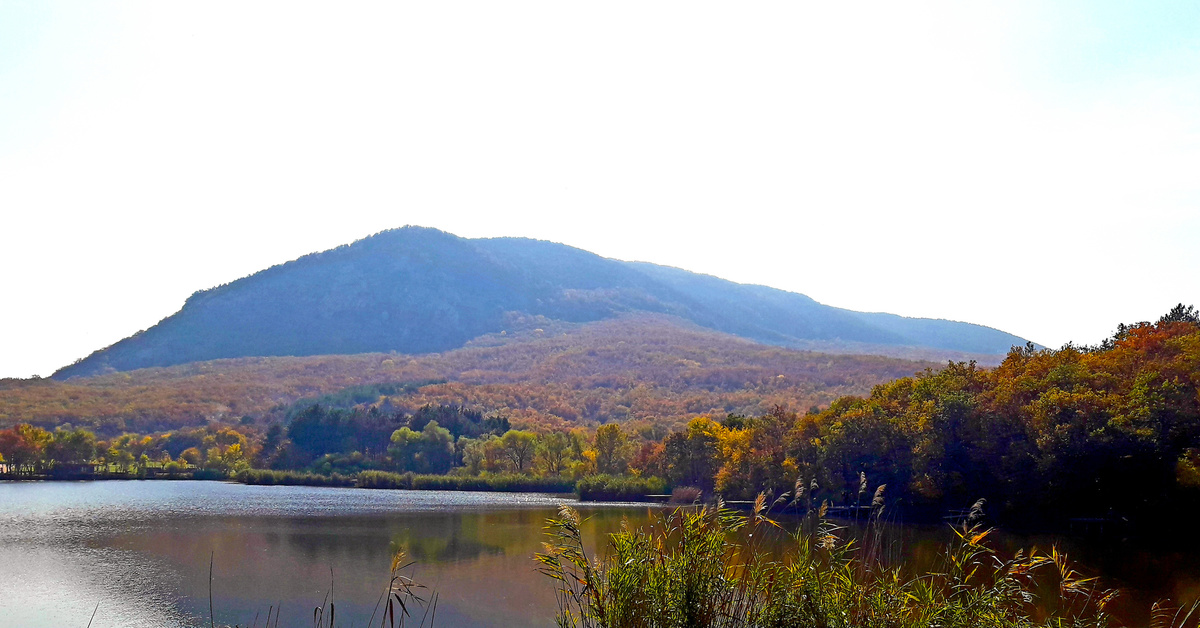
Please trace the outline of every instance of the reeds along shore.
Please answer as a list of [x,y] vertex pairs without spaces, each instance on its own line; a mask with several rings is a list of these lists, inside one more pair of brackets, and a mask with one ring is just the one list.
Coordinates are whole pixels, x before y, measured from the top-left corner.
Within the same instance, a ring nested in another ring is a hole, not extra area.
[[355,487],[373,489],[527,492],[569,493],[575,491],[575,482],[569,479],[557,478],[542,478],[518,475],[499,475],[482,477],[364,471],[353,475],[343,475],[335,473],[330,475],[284,471],[262,470],[247,470],[238,473],[234,478],[240,483],[256,485],[291,485]]
[[667,489],[665,482],[657,478],[638,478],[602,475],[586,477],[577,481],[566,477],[540,477],[518,474],[497,474],[485,476],[466,476],[365,471],[352,475],[325,475],[284,471],[260,470],[247,470],[238,473],[234,478],[239,482],[247,484],[268,485],[354,486],[362,488],[385,489],[521,492],[576,493],[581,499],[589,501],[642,501],[649,495],[660,494]]
[[[1019,552],[1011,558],[1001,557],[986,545],[990,530],[966,522],[956,529],[956,540],[940,554],[938,567],[927,573],[908,573],[904,564],[889,564],[883,559],[880,508],[875,508],[861,544],[841,538],[841,529],[824,519],[825,507],[813,508],[781,554],[761,547],[766,531],[779,525],[767,516],[767,502],[761,494],[749,514],[740,514],[718,505],[672,511],[645,529],[624,528],[611,536],[603,558],[587,554],[579,513],[566,505],[548,524],[549,541],[538,558],[541,572],[554,580],[559,604],[557,623],[563,628],[772,627],[821,628],[1103,628],[1121,626],[1106,610],[1118,591],[1098,589],[1095,580],[1082,577],[1060,552]],[[1198,628],[1200,617],[1196,605],[1182,610],[1160,601],[1151,611],[1153,628]]]

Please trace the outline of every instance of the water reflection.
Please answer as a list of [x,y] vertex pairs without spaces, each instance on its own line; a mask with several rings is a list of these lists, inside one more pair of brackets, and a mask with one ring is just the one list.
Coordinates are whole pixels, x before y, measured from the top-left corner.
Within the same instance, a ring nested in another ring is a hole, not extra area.
[[[99,602],[94,626],[196,627],[208,625],[208,564],[214,564],[212,591],[217,623],[248,625],[272,608],[284,608],[281,625],[309,625],[313,609],[330,593],[336,601],[341,625],[364,625],[387,584],[392,553],[402,547],[416,563],[415,578],[440,593],[438,626],[552,626],[555,603],[551,584],[537,572],[531,556],[542,548],[544,522],[567,499],[561,496],[393,491],[300,487],[251,487],[217,482],[0,483],[0,627],[38,628],[85,624]],[[1091,575],[1103,574],[1110,584],[1128,589],[1115,608],[1133,625],[1141,624],[1151,603],[1161,597],[1193,601],[1200,590],[1200,564],[1195,554],[1168,548],[1134,548],[1118,540],[1083,541],[1053,536],[997,534],[995,540],[1003,554],[1030,547],[1065,549]],[[884,541],[884,556],[919,569],[937,568],[937,558],[954,536],[946,526],[892,525]],[[643,506],[579,505],[588,518],[583,527],[593,549],[626,518],[635,526],[647,525],[657,511]],[[781,549],[789,540],[775,533],[771,542]]]
[[[1112,535],[1078,536],[993,530],[985,543],[1001,558],[1011,558],[1017,551],[1049,553],[1052,547],[1067,555],[1072,566],[1085,577],[1096,577],[1099,589],[1117,588],[1121,593],[1107,608],[1120,626],[1149,626],[1151,605],[1160,600],[1169,600],[1176,605],[1187,606],[1200,599],[1200,548],[1187,539],[1169,538],[1136,541]],[[945,559],[948,547],[956,543],[957,536],[951,526],[887,522],[882,527],[877,555],[888,565],[902,565],[907,575],[943,572],[948,568]],[[832,520],[840,528],[836,533],[844,540],[852,539],[861,549],[868,532],[865,523],[845,520]],[[772,534],[776,550],[790,542],[785,535]],[[786,528],[795,529],[799,520],[781,517]],[[1038,596],[1044,600],[1057,598],[1056,591],[1046,590]]]
[[[157,481],[62,484],[0,484],[0,564],[15,565],[0,572],[0,626],[34,627],[85,624],[98,601],[101,606],[93,626],[199,626],[208,624],[208,563],[215,565],[212,592],[218,623],[251,623],[272,608],[284,608],[282,625],[309,623],[313,607],[332,594],[338,605],[339,624],[364,625],[387,584],[392,553],[402,547],[417,564],[415,578],[439,592],[438,626],[508,626],[553,625],[554,601],[551,585],[536,572],[531,556],[540,549],[543,523],[566,498],[553,496],[385,491],[299,487],[250,487],[230,484]],[[588,533],[593,540],[617,528],[625,515],[639,521],[648,516],[646,507],[589,507]]]

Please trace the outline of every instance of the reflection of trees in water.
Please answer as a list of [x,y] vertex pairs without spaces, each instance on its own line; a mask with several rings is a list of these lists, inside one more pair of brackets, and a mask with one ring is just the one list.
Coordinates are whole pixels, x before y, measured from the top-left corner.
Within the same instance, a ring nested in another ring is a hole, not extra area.
[[503,555],[507,552],[503,546],[485,544],[461,534],[461,530],[452,530],[449,535],[437,534],[428,534],[409,528],[396,533],[389,544],[389,553],[394,553],[399,550],[403,550],[411,560],[426,564],[459,561],[476,559],[483,555]]
[[[342,517],[329,522],[299,521],[301,525],[311,526],[312,532],[297,531],[288,535],[288,542],[310,560],[327,560],[334,554],[357,559],[378,559],[385,551],[388,558],[398,549],[403,549],[411,559],[424,564],[470,561],[485,556],[531,557],[540,550],[545,539],[543,528],[547,519],[557,513],[552,509],[524,509],[495,512],[414,513],[384,518],[349,519]],[[583,514],[588,518],[584,525],[585,533],[598,545],[606,544],[606,534],[619,530],[622,519],[629,518],[631,525],[641,525],[650,519],[649,511],[599,509]]]
[[278,534],[271,534],[272,537],[281,537],[290,553],[301,556],[309,563],[331,564],[335,563],[358,564],[384,563],[390,561],[390,554],[384,555],[389,544],[391,521],[377,517],[342,517],[324,518],[299,518],[289,520],[287,526]]
[[541,547],[542,525],[554,511],[542,510],[517,510],[501,512],[442,513],[422,516],[411,525],[392,525],[389,552],[404,549],[410,558],[421,563],[434,563],[468,561],[484,556],[530,556]]
[[[530,556],[541,549],[544,521],[556,512],[545,508],[496,512],[409,513],[389,516],[288,519],[285,525],[276,525],[261,537],[273,550],[285,543],[288,552],[312,563],[389,560],[396,549],[404,549],[411,559],[427,564],[473,560],[480,557],[501,555]],[[620,517],[604,511],[595,523],[606,532],[614,531],[619,527]]]
[[[396,548],[402,547],[412,559],[425,564],[466,561],[485,556],[530,557],[543,548],[545,519],[555,515],[557,510],[539,508],[488,512],[419,512],[388,515],[223,519],[199,522],[177,529],[166,528],[150,529],[97,544],[102,547],[115,546],[175,556],[180,564],[190,566],[207,563],[209,554],[215,549],[218,561],[226,565],[236,564],[248,557],[287,564],[386,566]],[[607,534],[618,530],[624,517],[637,527],[649,521],[648,510],[600,508],[580,513],[587,518],[582,526],[591,547],[605,547]]]

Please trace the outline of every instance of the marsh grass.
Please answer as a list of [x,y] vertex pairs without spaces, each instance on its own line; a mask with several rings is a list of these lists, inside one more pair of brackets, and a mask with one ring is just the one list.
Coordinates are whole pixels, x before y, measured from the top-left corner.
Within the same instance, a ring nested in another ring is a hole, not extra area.
[[[1094,579],[1082,577],[1059,551],[1020,553],[1006,559],[988,547],[989,529],[966,521],[955,529],[954,539],[938,557],[936,567],[925,573],[908,573],[903,564],[884,559],[882,491],[877,491],[862,543],[842,538],[842,529],[825,519],[825,505],[812,508],[796,532],[788,536],[783,552],[767,548],[768,531],[781,529],[770,517],[767,497],[760,495],[748,515],[735,512],[720,504],[665,513],[647,528],[633,529],[626,524],[609,538],[605,557],[590,556],[583,541],[579,512],[565,505],[547,524],[548,541],[537,558],[540,572],[554,580],[559,608],[556,622],[563,627],[600,628],[768,627],[841,628],[1102,628],[1116,625],[1105,610],[1117,593],[1098,588]],[[1196,628],[1200,612],[1163,605],[1156,605],[1154,628]]]
[[525,476],[516,474],[501,474],[482,477],[403,473],[395,473],[380,471],[364,471],[354,475],[331,474],[327,475],[302,472],[251,469],[240,472],[234,477],[240,483],[254,485],[292,485],[421,490],[569,493],[575,489],[574,481],[566,478]]
[[601,475],[585,477],[577,481],[569,477],[555,476],[540,477],[511,473],[494,474],[478,476],[403,473],[369,470],[350,475],[331,474],[327,475],[304,472],[249,469],[240,472],[233,478],[240,483],[254,485],[293,485],[354,487],[374,489],[396,489],[419,490],[514,492],[576,493],[583,501],[643,501],[651,494],[662,494],[666,489],[666,483],[658,478],[641,478]]
[[402,473],[393,473],[381,471],[363,471],[357,475],[357,486],[364,488],[463,491],[529,492],[569,493],[575,491],[575,481],[569,478],[557,477],[537,477],[518,474],[499,474],[483,476],[466,476]]
[[330,475],[325,475],[301,472],[252,469],[248,469],[239,472],[235,477],[236,481],[243,484],[256,485],[290,485],[347,487],[355,485],[355,477],[335,473]]
[[418,628],[425,628],[427,619],[431,628],[435,624],[438,599],[438,595],[435,591],[426,598],[421,596],[426,587],[417,583],[411,576],[404,575],[403,571],[413,566],[413,562],[405,562],[405,554],[403,550],[398,550],[393,554],[389,584],[382,594],[367,624],[368,628],[375,626],[374,621],[376,613],[382,610],[380,628],[400,628],[416,617],[416,612],[421,611]]
[[666,490],[667,486],[664,480],[654,477],[647,478],[605,475],[594,475],[581,478],[575,486],[575,490],[581,500],[586,501],[644,501],[648,495],[657,494],[663,494]]

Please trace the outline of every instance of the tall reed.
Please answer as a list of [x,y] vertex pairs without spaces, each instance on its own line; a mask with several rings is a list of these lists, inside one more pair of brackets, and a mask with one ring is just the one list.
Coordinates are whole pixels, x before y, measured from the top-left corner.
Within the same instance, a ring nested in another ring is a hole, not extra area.
[[[863,544],[841,539],[841,529],[826,520],[817,507],[779,554],[761,546],[766,532],[779,526],[767,516],[768,500],[761,494],[748,515],[739,514],[722,506],[674,510],[641,530],[624,525],[608,538],[607,553],[603,559],[587,553],[578,512],[564,505],[547,526],[548,541],[537,558],[541,572],[554,580],[559,604],[557,622],[560,627],[605,628],[779,627],[830,628],[1025,628],[1042,627],[1105,628],[1111,621],[1105,609],[1116,593],[1096,589],[1094,580],[1082,578],[1059,552],[1018,554],[1011,558],[1001,557],[986,545],[990,530],[963,523],[931,573],[908,574],[902,566],[888,565],[880,557],[881,536],[869,530],[881,526],[882,493],[878,491]],[[1196,614],[1163,610],[1163,628],[1195,628]]]

